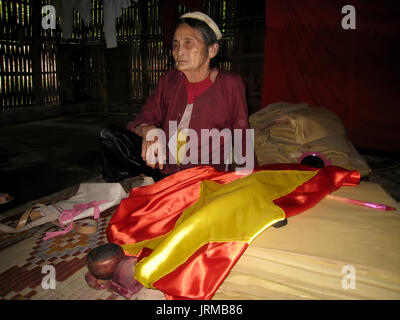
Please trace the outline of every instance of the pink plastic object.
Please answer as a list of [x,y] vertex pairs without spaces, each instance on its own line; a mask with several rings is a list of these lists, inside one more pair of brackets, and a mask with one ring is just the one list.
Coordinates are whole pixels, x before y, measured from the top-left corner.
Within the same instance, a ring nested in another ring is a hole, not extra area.
[[135,294],[143,288],[143,285],[137,281],[134,277],[134,271],[137,261],[136,257],[129,256],[125,256],[120,262],[115,270],[113,278],[110,285],[110,289],[129,300]]
[[66,210],[61,213],[59,220],[60,224],[62,225],[70,220],[70,224],[59,231],[51,232],[47,232],[43,240],[45,241],[53,238],[59,235],[63,235],[73,230],[73,218],[81,213],[87,209],[93,207],[94,209],[94,214],[93,218],[98,219],[100,215],[99,205],[109,201],[104,200],[102,201],[93,201],[89,203],[85,204],[78,204],[73,206],[75,207],[71,210]]

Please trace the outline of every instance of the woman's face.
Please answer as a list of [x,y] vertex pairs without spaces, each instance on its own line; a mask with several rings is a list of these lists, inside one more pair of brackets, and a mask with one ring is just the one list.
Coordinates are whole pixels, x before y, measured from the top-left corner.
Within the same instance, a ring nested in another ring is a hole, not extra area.
[[211,46],[207,49],[200,32],[186,24],[181,24],[176,30],[174,35],[173,42],[172,52],[177,69],[183,72],[199,72],[209,69],[210,61],[215,55],[213,48],[216,46]]

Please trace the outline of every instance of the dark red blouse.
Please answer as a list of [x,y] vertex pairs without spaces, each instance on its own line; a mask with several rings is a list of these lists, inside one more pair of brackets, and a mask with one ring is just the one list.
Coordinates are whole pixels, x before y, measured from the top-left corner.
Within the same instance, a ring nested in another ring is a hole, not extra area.
[[[223,158],[224,139],[220,139],[220,159],[219,164],[212,164],[211,155],[209,155],[209,162],[208,164],[201,160],[201,144],[206,142],[201,141],[201,129],[216,129],[220,131],[224,129],[229,129],[232,133],[232,144],[233,142],[233,129],[237,129],[242,130],[242,155],[245,155],[246,146],[245,139],[245,129],[249,129],[248,116],[248,111],[245,93],[245,87],[241,77],[232,72],[219,69],[215,82],[199,96],[195,98],[189,128],[195,130],[198,135],[199,142],[198,157],[198,163],[190,163],[185,165],[169,164],[169,155],[167,150],[167,163],[162,173],[168,174],[191,167],[202,165],[212,165],[216,170],[225,171],[226,169]],[[130,127],[134,128],[139,125],[145,123],[150,125],[154,125],[164,130],[168,143],[169,139],[169,121],[175,121],[179,124],[188,102],[185,81],[186,77],[181,71],[174,69],[162,75],[157,86]],[[211,142],[209,149],[211,152]]]

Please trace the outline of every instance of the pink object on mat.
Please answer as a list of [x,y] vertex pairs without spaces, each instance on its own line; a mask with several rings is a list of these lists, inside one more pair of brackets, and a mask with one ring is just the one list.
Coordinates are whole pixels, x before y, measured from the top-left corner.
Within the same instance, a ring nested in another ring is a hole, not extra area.
[[101,201],[93,201],[89,203],[85,204],[78,204],[73,206],[75,207],[71,210],[67,210],[63,211],[60,215],[59,221],[61,225],[64,225],[67,221],[71,221],[71,223],[63,229],[59,231],[51,232],[47,232],[43,240],[48,240],[53,238],[59,235],[65,234],[69,232],[73,229],[73,218],[81,213],[86,210],[93,207],[94,209],[94,213],[93,218],[98,219],[100,215],[100,210],[99,205],[109,201],[103,200]]
[[329,195],[326,197],[328,198],[343,202],[362,206],[367,207],[378,210],[389,211],[397,211],[396,208],[383,204],[374,203],[365,201],[347,198],[337,196]]
[[143,288],[143,285],[137,281],[134,277],[134,270],[137,262],[137,258],[132,256],[126,256],[121,260],[116,269],[112,280],[110,285],[110,289],[129,300],[131,297]]

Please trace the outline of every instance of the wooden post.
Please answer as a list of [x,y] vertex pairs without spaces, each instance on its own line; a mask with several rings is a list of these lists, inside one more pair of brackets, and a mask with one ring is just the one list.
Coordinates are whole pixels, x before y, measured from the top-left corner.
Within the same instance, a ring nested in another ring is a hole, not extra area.
[[128,53],[128,73],[129,77],[128,81],[129,85],[129,93],[128,100],[129,98],[128,105],[128,114],[132,115],[134,111],[133,108],[133,83],[132,79],[133,75],[132,60],[133,59],[132,52],[132,41],[128,41],[127,47]]
[[139,2],[140,6],[141,20],[141,44],[142,66],[142,72],[143,90],[142,95],[143,101],[145,101],[148,96],[150,92],[150,87],[151,85],[148,73],[148,63],[149,59],[148,50],[148,32],[149,28],[148,27],[149,23],[148,18],[148,0],[143,0]]
[[101,93],[103,100],[103,113],[106,117],[108,114],[109,108],[108,93],[107,76],[108,78],[107,65],[107,60],[106,53],[107,55],[105,44],[104,33],[102,33],[102,38],[100,51],[101,71],[100,69],[101,75]]
[[44,98],[42,84],[41,56],[42,39],[41,38],[41,21],[42,17],[41,10],[41,1],[32,1],[32,10],[31,14],[32,22],[32,42],[31,57],[32,61],[33,81],[33,91],[36,105],[44,105]]

